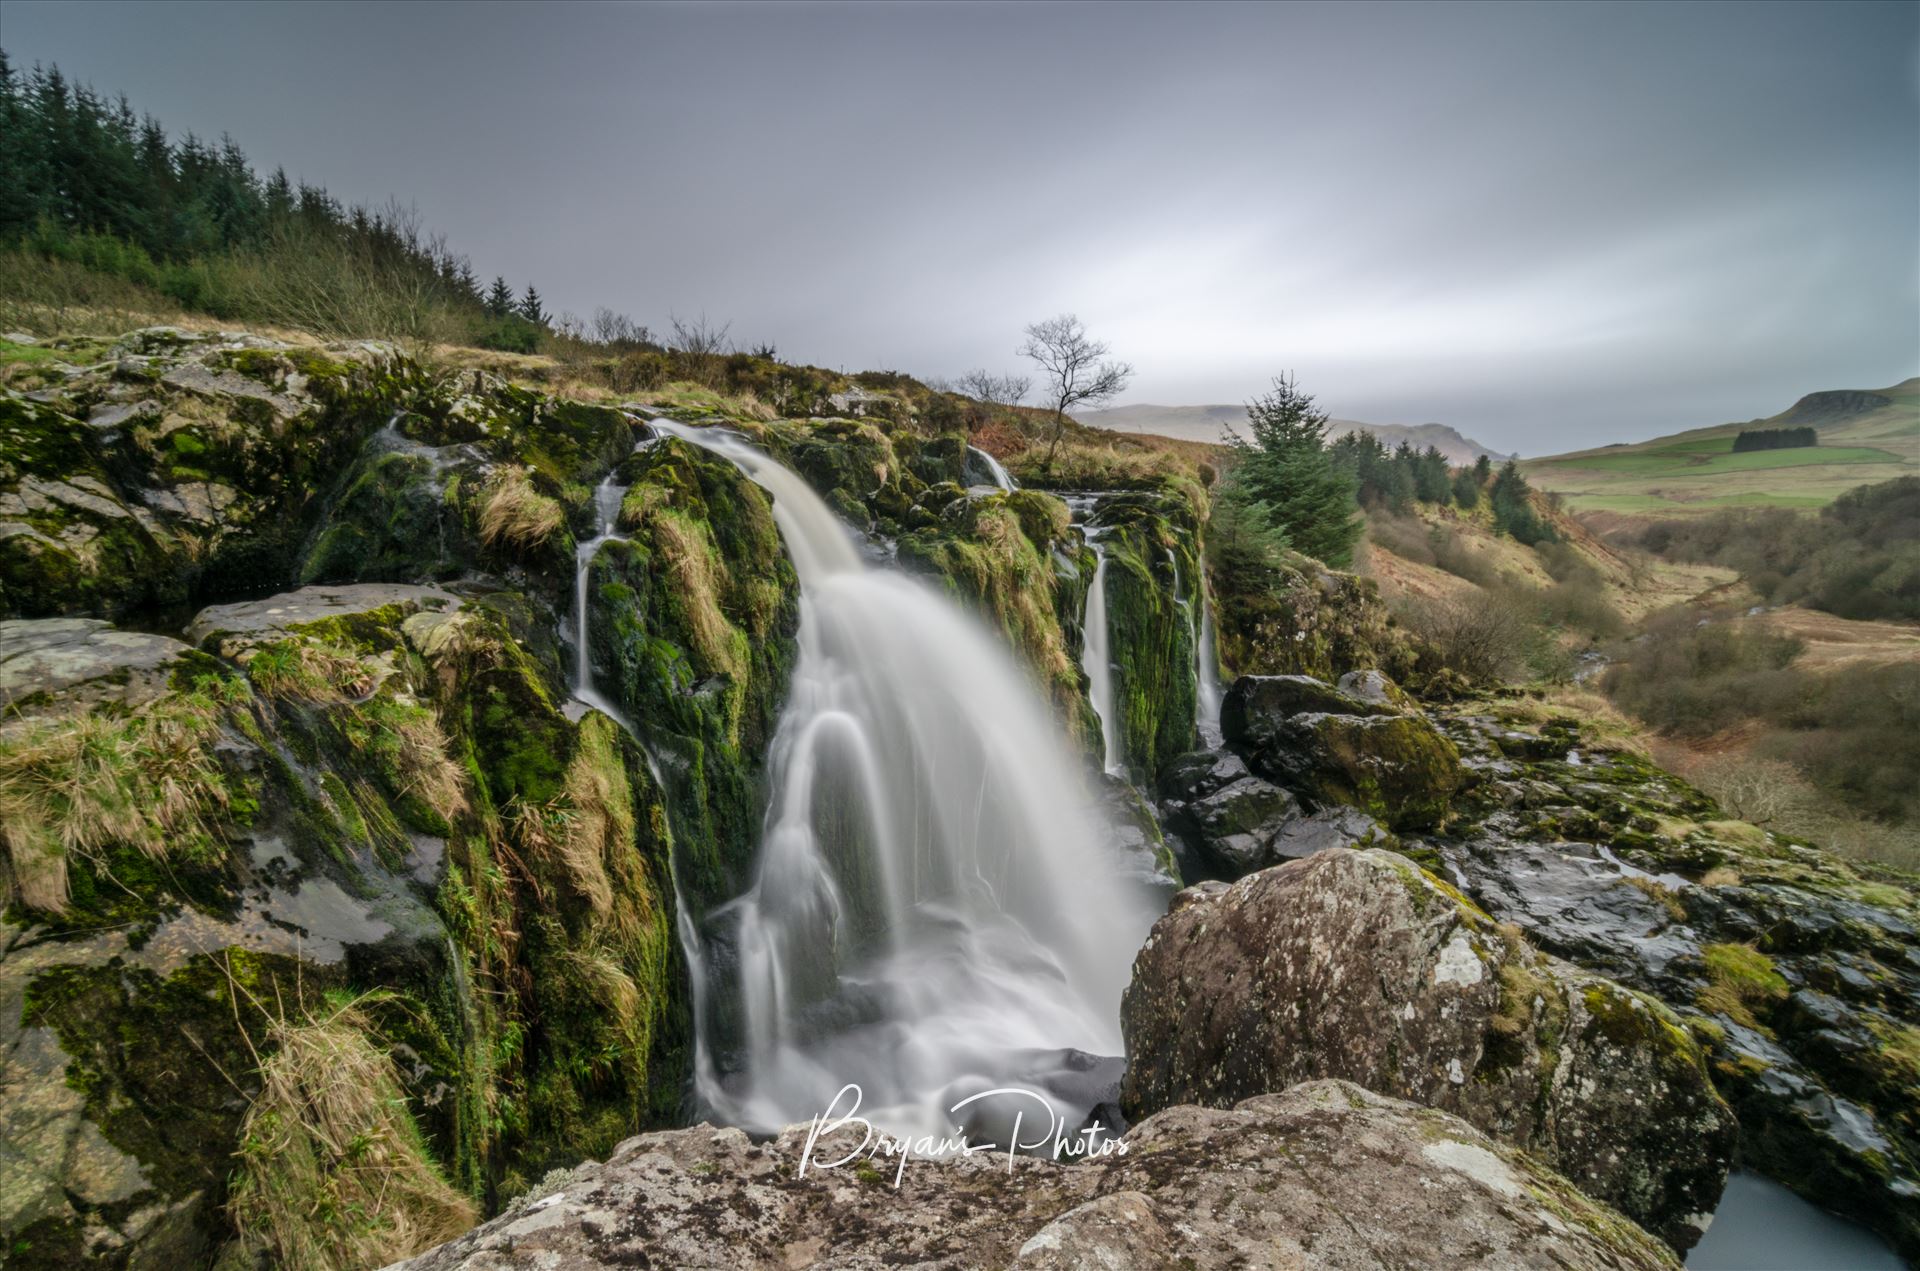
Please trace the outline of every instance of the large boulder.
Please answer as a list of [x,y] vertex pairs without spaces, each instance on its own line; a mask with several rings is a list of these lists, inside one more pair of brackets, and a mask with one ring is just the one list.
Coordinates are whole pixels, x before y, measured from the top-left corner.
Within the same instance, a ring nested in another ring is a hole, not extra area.
[[548,1179],[502,1217],[403,1265],[410,1271],[657,1266],[732,1270],[743,1265],[834,1268],[1014,1266],[1036,1268],[1152,1267],[1478,1268],[1653,1269],[1679,1265],[1662,1245],[1534,1160],[1447,1115],[1376,1095],[1349,1083],[1321,1080],[1225,1109],[1179,1107],[1159,1114],[1127,1134],[1126,1149],[1080,1165],[987,1152],[907,1161],[871,1152],[822,1169],[858,1146],[857,1133],[823,1134],[805,1174],[797,1172],[810,1127],[798,1126],[759,1144],[738,1130],[702,1126],[634,1137],[605,1162]]
[[1130,1063],[1122,1103],[1134,1117],[1190,1101],[1218,1107],[1318,1078],[1337,1077],[1450,1112],[1527,1149],[1682,1250],[1697,1241],[1723,1185],[1735,1139],[1734,1118],[1707,1078],[1705,1053],[1672,1013],[1658,1002],[1536,952],[1447,886],[1392,852],[1330,851],[1226,885],[1204,884],[1182,893],[1138,956],[1121,1015]]
[[9,541],[0,569],[0,615],[118,614],[139,606],[163,605],[291,580],[303,542],[327,493],[405,391],[414,371],[393,349],[368,343],[317,349],[233,334],[205,335],[156,328],[131,334],[116,346],[85,349],[87,365],[61,366],[59,381],[32,393],[0,392],[0,538]]

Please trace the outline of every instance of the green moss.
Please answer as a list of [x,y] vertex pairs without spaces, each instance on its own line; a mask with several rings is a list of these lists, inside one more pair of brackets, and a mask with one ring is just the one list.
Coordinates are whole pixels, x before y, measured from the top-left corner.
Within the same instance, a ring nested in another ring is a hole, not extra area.
[[1702,955],[1709,981],[1696,995],[1696,1001],[1703,1010],[1724,1015],[1747,1027],[1759,1027],[1755,1009],[1763,1011],[1788,995],[1788,982],[1775,970],[1772,959],[1749,944],[1722,943],[1703,946]]
[[640,729],[663,765],[672,820],[681,845],[681,882],[697,911],[733,895],[744,886],[758,837],[761,807],[760,772],[795,655],[799,590],[763,492],[723,460],[671,439],[643,452],[627,467],[634,481],[621,515],[634,541],[604,545],[590,568],[593,656],[616,700]]

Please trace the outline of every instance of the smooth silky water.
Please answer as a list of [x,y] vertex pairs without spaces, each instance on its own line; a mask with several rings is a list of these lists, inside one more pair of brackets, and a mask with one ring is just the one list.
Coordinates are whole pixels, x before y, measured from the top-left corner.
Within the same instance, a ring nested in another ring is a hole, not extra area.
[[[692,951],[702,1038],[698,1096],[711,1116],[766,1132],[822,1114],[848,1082],[861,1086],[861,1115],[896,1136],[946,1135],[966,1120],[949,1112],[960,1099],[996,1087],[1021,1086],[1042,1095],[1070,1134],[1092,1106],[1089,1057],[1122,1054],[1117,1012],[1134,956],[1167,897],[1144,862],[1123,858],[1092,808],[1086,773],[1035,685],[977,620],[926,585],[863,559],[852,533],[800,477],[732,433],[655,420],[653,427],[728,458],[767,492],[802,589],[798,660],[768,761],[769,802],[753,879],[746,892],[703,916]],[[1025,1137],[1045,1115],[1038,1104],[1009,1098],[999,1109],[1026,1113]]]

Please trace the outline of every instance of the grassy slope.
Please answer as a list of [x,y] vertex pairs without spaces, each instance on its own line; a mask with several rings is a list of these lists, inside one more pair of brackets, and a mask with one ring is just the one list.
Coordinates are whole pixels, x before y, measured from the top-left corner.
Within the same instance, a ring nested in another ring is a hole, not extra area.
[[[1819,508],[1847,489],[1912,473],[1920,468],[1920,378],[1876,392],[1892,400],[1888,406],[1821,429],[1819,447],[1734,454],[1731,447],[1737,433],[1755,423],[1717,425],[1647,441],[1525,461],[1522,466],[1536,486],[1562,494],[1573,510],[1650,517],[1704,512],[1728,505]],[[1758,424],[1774,427],[1789,411]]]

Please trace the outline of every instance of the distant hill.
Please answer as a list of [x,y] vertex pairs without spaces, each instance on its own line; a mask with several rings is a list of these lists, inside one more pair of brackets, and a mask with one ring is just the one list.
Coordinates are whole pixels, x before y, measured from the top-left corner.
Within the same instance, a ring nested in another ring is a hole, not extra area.
[[[1246,419],[1245,406],[1222,404],[1179,406],[1141,404],[1080,413],[1075,419],[1089,426],[1122,432],[1151,434],[1183,440],[1216,443],[1225,442],[1227,425],[1243,425]],[[1369,432],[1391,448],[1406,440],[1418,450],[1433,445],[1454,465],[1470,464],[1484,454],[1497,461],[1506,457],[1459,433],[1455,428],[1438,424],[1394,425],[1335,419],[1328,433],[1333,438],[1355,431]]]
[[[1646,441],[1523,461],[1522,467],[1536,486],[1560,494],[1574,511],[1613,513],[1635,518],[1681,515],[1728,506],[1820,507],[1851,487],[1920,472],[1920,380],[1919,376],[1889,388],[1874,390],[1843,389],[1810,393],[1775,416],[1696,429]],[[1813,427],[1818,433],[1818,446],[1734,452],[1734,440],[1743,429]]]

